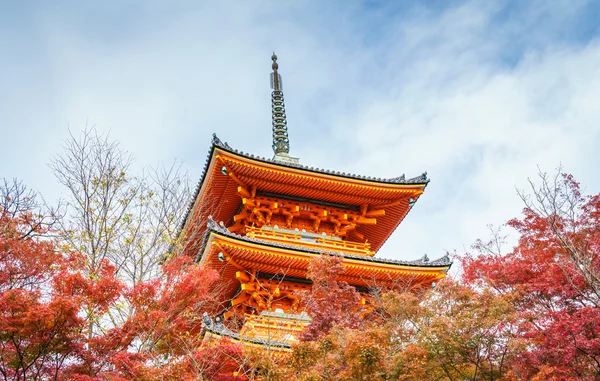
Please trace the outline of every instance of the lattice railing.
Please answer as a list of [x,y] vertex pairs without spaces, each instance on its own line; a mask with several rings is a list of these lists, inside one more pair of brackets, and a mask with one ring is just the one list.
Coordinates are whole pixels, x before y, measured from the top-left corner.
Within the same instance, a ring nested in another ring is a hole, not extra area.
[[291,244],[315,248],[320,248],[329,251],[362,255],[369,256],[373,256],[374,252],[370,250],[370,243],[351,242],[343,240],[330,238],[324,236],[320,236],[316,234],[304,234],[301,232],[295,232],[283,231],[276,229],[264,229],[253,227],[246,227],[246,235],[251,238],[262,239],[282,243]]

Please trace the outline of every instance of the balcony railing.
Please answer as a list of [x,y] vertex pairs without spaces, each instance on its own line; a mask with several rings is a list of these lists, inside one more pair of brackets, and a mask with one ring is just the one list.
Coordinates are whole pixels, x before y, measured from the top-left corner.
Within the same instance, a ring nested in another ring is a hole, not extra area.
[[317,234],[273,228],[266,228],[246,227],[246,236],[253,238],[266,240],[281,243],[290,244],[314,248],[335,252],[355,254],[369,256],[373,256],[375,252],[370,250],[370,243],[365,243],[351,242],[342,240],[338,237],[330,237]]

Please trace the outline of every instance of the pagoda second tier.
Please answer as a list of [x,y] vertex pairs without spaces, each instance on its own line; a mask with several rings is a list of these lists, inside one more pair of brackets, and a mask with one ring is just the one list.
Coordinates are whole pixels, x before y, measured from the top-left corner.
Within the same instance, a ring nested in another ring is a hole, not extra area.
[[306,244],[307,240],[282,239],[278,241],[240,236],[209,219],[204,241],[197,259],[200,266],[217,271],[220,275],[220,280],[218,285],[223,309],[229,309],[226,318],[237,310],[241,313],[257,313],[280,310],[286,313],[296,314],[302,311],[301,299],[304,292],[310,291],[312,283],[307,279],[307,269],[313,259],[325,254],[341,256],[345,272],[338,277],[340,281],[344,281],[360,290],[367,291],[372,287],[384,287],[389,289],[412,290],[427,288],[444,277],[451,264],[447,256],[430,262],[426,257],[415,261],[401,261],[381,259],[358,254],[345,253],[338,250],[329,250],[326,246],[314,247]]
[[421,195],[429,181],[425,173],[415,178],[407,179],[403,176],[390,179],[379,179],[311,168],[292,162],[266,159],[243,153],[233,149],[214,136],[202,177],[182,228],[182,244],[177,252],[189,255],[198,255],[209,217],[224,224],[229,230],[243,236],[267,238],[277,240],[287,233],[319,236],[332,251],[343,251],[349,253],[373,256],[397,227]]

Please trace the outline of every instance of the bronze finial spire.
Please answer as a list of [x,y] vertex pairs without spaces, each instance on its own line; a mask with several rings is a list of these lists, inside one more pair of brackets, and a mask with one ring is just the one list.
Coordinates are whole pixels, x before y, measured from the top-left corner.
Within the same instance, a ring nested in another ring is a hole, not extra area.
[[277,55],[274,52],[271,58],[273,62],[272,65],[273,73],[271,73],[272,103],[272,120],[273,142],[272,148],[273,148],[276,158],[281,155],[286,156],[289,154],[289,140],[288,135],[284,101],[282,89],[282,85],[281,76],[278,72]]

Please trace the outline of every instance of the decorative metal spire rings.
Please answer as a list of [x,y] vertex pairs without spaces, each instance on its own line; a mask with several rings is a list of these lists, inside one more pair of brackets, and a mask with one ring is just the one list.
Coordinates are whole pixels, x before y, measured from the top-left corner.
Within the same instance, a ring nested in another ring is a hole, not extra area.
[[272,147],[276,155],[279,154],[289,154],[289,142],[285,109],[282,87],[281,75],[278,72],[277,57],[274,52],[271,58],[273,62],[272,65],[273,73],[271,73],[272,103],[272,120],[273,142]]

